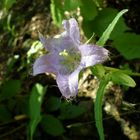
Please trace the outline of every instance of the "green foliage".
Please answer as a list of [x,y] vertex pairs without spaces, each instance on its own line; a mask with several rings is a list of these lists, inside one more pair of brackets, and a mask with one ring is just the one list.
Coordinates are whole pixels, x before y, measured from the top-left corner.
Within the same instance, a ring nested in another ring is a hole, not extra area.
[[[134,87],[135,85],[135,83],[133,79],[129,76],[123,73],[119,72],[115,72],[110,74],[110,73],[104,76],[105,72],[103,68],[101,67],[102,68],[101,71],[99,65],[98,67],[96,66],[93,70],[93,72],[95,68],[95,73],[96,75],[101,72],[101,75],[98,76],[103,77],[101,81],[100,82],[99,88],[96,94],[95,107],[95,111],[94,109],[95,115],[96,126],[100,137],[100,140],[104,140],[105,139],[104,136],[103,126],[102,117],[102,102],[105,89],[105,88],[110,80],[114,81],[113,82],[129,86]],[[123,11],[119,12],[112,22],[109,25],[103,33],[102,35],[96,44],[100,46],[103,46],[109,38],[111,33],[113,30],[117,22],[122,15],[128,11],[129,10],[121,10]]]
[[88,38],[92,38],[91,37],[93,34],[94,30],[93,29],[93,24],[94,26],[93,21],[91,21],[83,20],[82,24],[82,28],[86,37]]
[[43,48],[41,42],[39,41],[34,41],[31,46],[27,53],[27,62],[29,65],[32,61],[33,55],[37,54],[39,51],[41,56],[42,55],[41,51],[42,53],[41,49]]
[[97,12],[97,8],[94,2],[92,1],[94,0],[87,0],[89,1],[81,0],[81,4],[82,3],[80,7],[81,11],[81,13],[84,19],[87,20],[92,20],[96,17],[98,10]]
[[21,81],[19,80],[10,80],[8,81],[7,81],[4,83],[3,84],[1,87],[0,100],[1,101],[5,99],[9,99],[14,96],[18,93],[20,92],[21,88]]
[[103,33],[102,35],[96,44],[100,46],[103,46],[109,38],[111,33],[113,30],[119,19],[122,15],[128,11],[127,9],[120,11],[117,15],[109,25]]
[[[139,35],[135,35],[131,33],[123,33],[125,32],[129,30],[130,30],[126,25],[123,18],[121,16],[128,11],[126,10],[121,11],[115,19],[114,18],[118,12],[116,9],[112,8],[103,8],[102,10],[98,10],[98,7],[102,7],[103,1],[101,0],[93,0],[95,1],[89,0],[88,1],[82,0],[74,0],[70,1],[68,0],[64,0],[64,5],[62,1],[52,0],[51,3],[51,11],[54,23],[58,26],[60,26],[62,22],[62,19],[65,18],[64,14],[65,10],[70,12],[74,10],[78,7],[80,7],[81,12],[81,16],[83,16],[83,20],[82,27],[86,36],[89,38],[92,36],[93,32],[100,37],[101,37],[102,33],[104,32],[104,33],[101,40],[104,42],[102,42],[99,40],[96,44],[101,46],[109,39],[114,40],[114,43],[113,43],[116,48],[125,58],[130,59],[140,58],[139,51]],[[112,22],[110,21],[114,20],[110,26],[107,26]],[[110,30],[110,33],[104,30]],[[133,38],[134,39],[129,39],[129,38]]]
[[95,4],[96,2],[97,7],[102,7],[103,6],[103,2],[105,1],[102,0],[94,0]]
[[112,72],[111,75],[111,79],[114,83],[127,86],[131,87],[135,87],[136,85],[135,81],[128,75],[124,73],[123,73],[120,71],[115,71],[117,72]]
[[140,52],[139,54],[140,50],[140,35],[137,35],[133,33],[125,33],[121,35],[115,39],[114,38],[114,42],[113,43],[116,48],[125,58],[131,60],[129,59],[133,59],[140,58]]
[[62,3],[61,2],[63,1],[59,0],[60,1],[56,0],[51,0],[51,4],[50,7],[53,20],[54,24],[56,24],[58,26],[62,25],[63,13],[62,7]]
[[[55,91],[49,89],[46,99],[43,102],[43,98],[47,88],[36,82],[38,80],[42,83],[46,82],[45,75],[41,75],[33,78],[28,71],[32,68],[34,57],[39,56],[43,54],[41,43],[33,37],[34,31],[28,29],[33,26],[30,24],[33,19],[35,24],[33,27],[35,27],[43,21],[40,17],[36,16],[36,5],[37,1],[33,1],[33,5],[29,5],[28,0],[25,0],[21,5],[21,2],[16,0],[2,0],[0,4],[1,11],[0,12],[0,36],[1,44],[0,42],[1,53],[0,57],[1,61],[0,66],[0,113],[1,111],[0,119],[0,123],[6,123],[6,127],[1,127],[2,132],[7,134],[11,125],[10,121],[13,122],[17,115],[24,115],[30,118],[28,130],[28,139],[33,139],[33,135],[37,136],[42,134],[42,130],[50,137],[55,139],[58,135],[60,139],[65,139],[63,135],[67,130],[72,130],[71,127],[81,127],[82,122],[75,123],[75,119],[78,120],[86,112],[85,108],[63,101],[60,97],[56,97],[50,93]],[[96,35],[92,37],[89,41],[92,43],[94,37],[94,43],[98,37],[101,37],[97,43],[99,45],[103,46],[108,39],[112,40],[106,43],[113,43],[113,47],[119,51],[125,58],[123,58],[123,64],[119,64],[123,66],[129,62],[124,59],[131,59],[140,58],[140,36],[130,32],[130,30],[126,25],[123,18],[119,17],[126,11],[121,11],[115,19],[114,18],[118,12],[115,8],[104,8],[103,1],[104,0],[52,0],[50,5],[53,23],[59,26],[62,24],[62,20],[69,17],[74,17],[78,19],[82,16],[83,18],[82,26],[85,35],[89,38],[95,33]],[[140,73],[133,73],[133,68],[131,71],[121,70],[113,68],[108,69],[101,64],[90,68],[92,72],[101,81],[97,93],[97,97],[95,103],[95,114],[96,124],[101,140],[104,139],[102,119],[102,110],[103,98],[106,86],[109,81],[112,81],[114,84],[125,85],[121,87],[125,89],[125,86],[134,87],[136,84],[134,80],[129,76],[140,76]],[[66,10],[71,14],[66,18],[64,14]],[[47,12],[41,9],[39,11],[41,15]],[[23,12],[24,6],[27,12]],[[79,14],[79,10],[76,9],[80,7],[80,17]],[[48,28],[49,32],[53,28]],[[50,9],[47,7],[41,7],[43,8]],[[40,129],[37,129],[38,124]],[[40,7],[42,6],[42,0]],[[32,89],[30,88],[34,85]],[[112,52],[110,52],[111,56]]]
[[74,105],[70,104],[63,103],[62,105],[61,105],[59,118],[63,120],[68,119],[73,119],[81,115],[85,112],[85,109],[79,106]]
[[100,137],[100,140],[104,140],[105,139],[104,136],[103,123],[102,119],[103,121],[102,114],[102,110],[103,98],[105,91],[105,89],[109,81],[108,79],[108,75],[106,75],[106,77],[100,81],[100,84],[98,90],[96,94],[95,107],[94,109],[95,117],[96,126]]
[[[118,84],[127,86],[131,87],[135,87],[136,85],[135,81],[128,75],[120,71],[113,71],[115,72],[111,72],[103,76],[102,74],[102,79],[100,80],[100,84],[98,90],[96,94],[95,107],[94,111],[95,113],[95,117],[96,125],[100,138],[100,140],[104,140],[105,139],[104,136],[103,122],[102,113],[102,108],[104,93],[105,93],[105,89],[109,81],[112,81],[116,84]],[[95,68],[92,69],[93,72],[94,70],[98,72],[101,71],[95,67]],[[95,73],[96,75],[96,72]]]
[[41,113],[40,115],[41,111],[41,107],[43,98],[46,91],[46,88],[45,88],[40,84],[37,83],[32,89],[29,103],[29,109],[30,117],[29,132],[29,139],[31,140],[33,139],[33,135],[38,124],[41,120]]
[[93,67],[91,67],[91,70],[92,74],[96,76],[101,79],[102,78],[105,76],[105,72],[106,72],[103,66],[104,65],[98,64]]
[[64,11],[70,11],[74,10],[79,6],[81,6],[81,0],[64,0]]
[[13,70],[14,65],[17,61],[19,59],[19,55],[14,55],[14,56],[9,58],[7,62],[7,74],[11,71]]
[[58,136],[62,135],[65,131],[64,127],[63,126],[61,121],[53,116],[54,115],[44,115],[42,118],[41,125],[44,131],[49,134],[53,136]]
[[[83,25],[83,29],[85,33],[85,35],[89,38],[93,33],[94,32],[100,37],[105,30],[106,30],[108,26],[113,20],[118,13],[118,11],[114,9],[110,8],[104,8],[103,10],[99,11],[97,16],[93,19],[95,20],[89,21],[85,21],[84,19]],[[123,19],[124,18],[120,17],[123,13],[124,12],[125,14],[125,11],[122,11],[122,13],[119,13],[118,17],[116,17],[115,21],[114,20],[114,24],[115,24],[117,25],[115,26],[109,39],[114,39],[118,37],[120,35],[125,31],[129,29],[125,24]],[[120,18],[118,22],[117,20],[118,20],[117,18]],[[116,22],[117,21],[117,22],[116,24],[115,22]],[[112,26],[111,24],[110,26]]]
[[0,118],[0,122],[8,122],[6,121],[12,120],[12,116],[8,110],[5,105],[0,105],[0,115],[1,113]]
[[55,111],[59,109],[61,104],[61,102],[59,98],[53,96],[51,97],[47,100],[46,107],[47,111]]
[[13,5],[16,1],[17,0],[3,0],[3,7],[8,11]]

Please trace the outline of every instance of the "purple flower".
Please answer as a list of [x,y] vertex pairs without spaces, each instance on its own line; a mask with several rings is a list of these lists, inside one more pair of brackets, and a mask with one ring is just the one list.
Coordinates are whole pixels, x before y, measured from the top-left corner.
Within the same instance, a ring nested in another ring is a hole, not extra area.
[[80,71],[85,68],[100,63],[104,61],[108,58],[108,50],[102,48],[95,45],[87,44],[81,44],[80,41],[80,37],[78,25],[75,19],[73,18],[72,18],[68,20],[64,20],[62,23],[65,29],[65,31],[58,36],[60,37],[45,39],[41,34],[40,36],[40,40],[48,52],[46,55],[42,56],[36,60],[33,66],[33,75],[35,75],[46,72],[55,74],[56,76],[56,80],[59,88],[63,96],[67,99],[71,98],[76,96],[78,92],[78,76]]

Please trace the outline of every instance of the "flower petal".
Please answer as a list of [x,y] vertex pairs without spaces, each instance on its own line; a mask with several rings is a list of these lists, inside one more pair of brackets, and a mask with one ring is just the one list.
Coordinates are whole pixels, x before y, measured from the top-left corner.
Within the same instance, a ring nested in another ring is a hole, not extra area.
[[72,74],[68,75],[57,75],[56,80],[59,88],[63,96],[67,99],[72,98],[70,97],[75,97],[77,95],[78,91],[78,79],[79,73],[81,69],[81,67],[78,67]]
[[39,37],[40,41],[44,46],[46,43],[46,39],[39,31]]
[[95,65],[95,64],[104,62],[108,57],[108,50],[107,50],[104,48],[99,47],[94,45],[89,45],[86,44],[79,46],[79,49],[81,53],[82,58],[81,59],[81,64],[85,66],[83,67],[87,67]]
[[56,68],[51,64],[51,61],[49,56],[45,55],[43,56],[42,56],[36,60],[33,66],[33,75],[35,75],[47,72],[56,74],[57,72]]
[[73,49],[79,51],[78,48],[77,44],[75,44],[75,42],[70,38],[72,37],[66,36],[61,36],[58,38],[52,38],[46,39],[46,41],[42,38],[41,37],[41,41],[43,45],[46,49],[48,52],[53,53],[58,53],[58,55],[60,51],[61,52],[65,50],[66,50],[68,51]]
[[72,39],[76,44],[80,44],[80,36],[79,29],[77,21],[73,18],[72,18],[68,20],[63,20],[63,22],[62,23],[66,31],[66,32],[62,34],[62,35],[66,33],[66,35],[70,36]]

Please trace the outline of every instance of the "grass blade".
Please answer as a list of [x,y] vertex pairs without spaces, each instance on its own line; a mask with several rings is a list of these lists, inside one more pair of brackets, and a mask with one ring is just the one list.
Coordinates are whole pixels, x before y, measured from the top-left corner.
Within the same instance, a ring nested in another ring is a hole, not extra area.
[[99,46],[103,46],[109,38],[111,33],[113,30],[116,24],[121,16],[129,10],[127,9],[123,9],[125,10],[120,11],[116,16],[112,22],[111,22],[107,28],[103,33],[99,40],[98,40],[96,44]]
[[99,89],[98,90],[96,94],[95,106],[94,110],[95,114],[95,120],[97,129],[99,134],[100,140],[104,140],[105,139],[104,136],[103,124],[102,119],[102,102],[105,89],[107,84],[108,84],[108,80],[106,79],[104,79],[100,81]]

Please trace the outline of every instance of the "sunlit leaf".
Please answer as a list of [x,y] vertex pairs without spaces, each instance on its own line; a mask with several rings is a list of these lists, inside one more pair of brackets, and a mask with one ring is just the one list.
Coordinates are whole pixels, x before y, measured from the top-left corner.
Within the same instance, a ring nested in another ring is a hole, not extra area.
[[[93,19],[95,20],[88,21],[84,19],[82,25],[82,27],[86,36],[89,38],[92,36],[93,32],[100,37],[101,37],[103,33],[107,28],[108,26],[113,20],[117,14],[119,12],[115,9],[109,8],[104,8],[103,10],[99,11],[97,16]],[[110,38],[108,38],[113,40],[117,38],[118,38],[118,36],[122,34],[129,29],[126,25],[123,18],[121,16],[120,18],[116,24],[116,25],[113,30],[111,34],[110,33]]]
[[123,85],[131,87],[135,87],[136,85],[135,81],[128,75],[119,71],[115,71],[117,72],[112,72],[111,75],[111,79],[114,83]]
[[44,94],[45,94],[46,88],[45,88],[40,84],[37,83],[33,88],[31,92],[31,94],[29,104],[29,111],[30,117],[29,132],[29,139],[31,140],[33,139],[33,135],[38,124],[41,120],[41,116],[40,111],[41,113],[41,107]]
[[19,55],[14,55],[14,56],[9,58],[7,62],[7,73],[11,71],[14,65],[17,61],[19,59]]
[[51,6],[50,4],[51,13],[54,24],[57,24],[55,25],[60,26],[62,24],[63,14],[62,5],[61,0],[51,0]]
[[41,125],[42,126],[44,131],[53,136],[58,136],[64,133],[64,131],[65,131],[63,126],[60,120],[59,120],[53,116],[51,115],[46,115],[45,117],[45,114],[42,118]]
[[[100,46],[103,46],[109,38],[113,30],[119,19],[122,15],[128,11],[129,10],[125,9],[121,11],[120,11],[109,25],[103,33],[102,35],[96,44]],[[104,13],[106,17],[108,16]],[[99,24],[98,26],[100,27]],[[120,30],[119,31],[120,33]]]
[[91,67],[91,71],[93,75],[98,76],[96,77],[100,78],[104,77],[105,73],[105,70],[103,66],[104,65],[98,64],[93,67]]
[[4,0],[4,9],[5,7],[8,11],[16,1],[17,0]]

